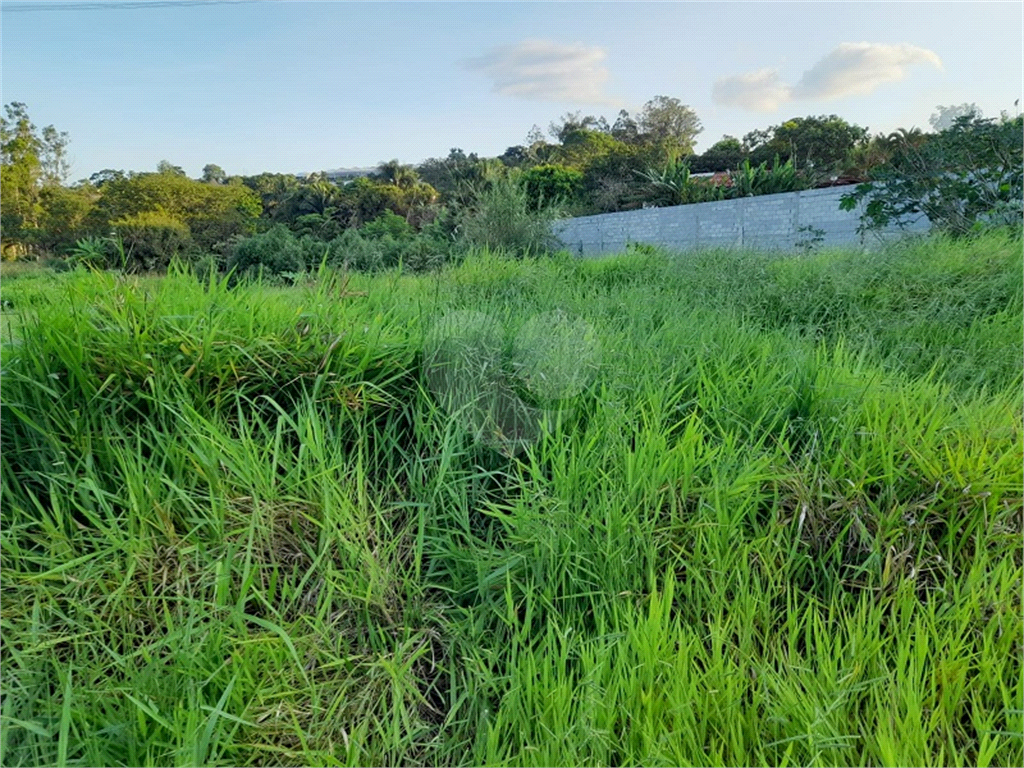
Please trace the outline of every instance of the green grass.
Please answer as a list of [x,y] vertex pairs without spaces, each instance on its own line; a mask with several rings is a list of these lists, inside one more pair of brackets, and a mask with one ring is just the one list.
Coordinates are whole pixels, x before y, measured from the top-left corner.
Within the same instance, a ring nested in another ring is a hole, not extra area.
[[[636,254],[597,261],[511,261],[482,254],[438,274],[332,277],[289,289],[198,282],[187,274],[142,279],[79,273],[2,282],[15,328],[2,350],[2,718],[0,762],[5,765],[1020,765],[1022,760],[1022,263],[1020,243],[993,235],[970,242],[931,240],[874,253],[830,252],[807,258],[716,251],[674,258]],[[499,393],[474,417],[454,413],[430,372],[438,318],[467,309],[494,317],[505,363],[471,348],[464,374]],[[504,385],[517,335],[539,314],[554,309],[585,321],[597,341],[597,358],[565,348]],[[584,382],[534,419],[540,375],[569,375]]]

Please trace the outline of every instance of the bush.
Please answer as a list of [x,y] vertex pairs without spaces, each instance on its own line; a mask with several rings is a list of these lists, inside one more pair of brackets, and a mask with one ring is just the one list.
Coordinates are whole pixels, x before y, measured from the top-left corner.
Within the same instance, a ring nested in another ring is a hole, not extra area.
[[389,210],[385,210],[381,215],[365,224],[359,229],[359,233],[365,238],[378,239],[389,236],[396,240],[407,240],[413,238],[416,234],[414,229],[405,218]]
[[523,182],[529,198],[531,210],[536,211],[552,203],[563,204],[568,203],[576,199],[582,189],[583,173],[575,169],[559,165],[549,164],[534,167],[524,173]]
[[93,268],[104,269],[122,266],[114,260],[115,252],[114,244],[110,238],[92,237],[86,237],[78,240],[66,260],[69,267],[80,265]]
[[999,121],[981,118],[972,114],[958,118],[953,125],[918,147],[906,141],[897,150],[889,162],[872,170],[869,181],[843,197],[841,208],[852,211],[861,201],[867,201],[861,229],[880,229],[892,224],[905,225],[925,214],[935,227],[957,238],[990,227],[1009,227],[1020,233],[1024,192],[1024,118]]
[[239,241],[231,248],[226,269],[234,271],[235,279],[259,275],[290,280],[290,276],[317,266],[329,251],[329,246],[310,237],[297,238],[284,224],[279,224],[264,233]]
[[[416,235],[401,217],[385,215],[360,230],[347,229],[328,243],[306,236],[298,238],[284,225],[277,225],[266,232],[234,243],[228,251],[226,268],[234,271],[235,279],[257,275],[292,282],[297,275],[314,270],[323,263],[332,268],[370,272],[394,268],[400,265],[413,271],[420,271],[437,267],[446,262],[448,247],[443,241],[428,235]],[[207,275],[215,262],[202,267]],[[369,226],[370,238],[362,233]],[[408,228],[397,226],[396,219]]]
[[[418,234],[398,227],[395,221],[381,221],[386,215],[357,230],[347,230],[329,244],[328,265],[341,268],[369,272],[395,268],[400,265],[406,269],[416,272],[437,268],[448,261],[450,245],[428,234]],[[370,230],[372,236],[367,237],[365,233],[370,224],[376,224]],[[404,223],[402,217],[394,216],[397,221]],[[395,228],[387,232],[389,227]]]
[[127,216],[112,222],[114,232],[124,245],[125,259],[121,266],[128,272],[145,272],[165,270],[173,258],[191,248],[193,244],[189,228],[183,221],[160,210],[153,210]]
[[497,179],[476,195],[474,203],[462,211],[461,226],[461,239],[465,245],[507,251],[519,256],[550,252],[556,242],[551,232],[551,224],[560,214],[560,209],[552,204],[533,211],[529,194],[521,181],[513,179]]
[[356,229],[348,229],[329,243],[328,262],[330,266],[361,271],[372,272],[385,268],[385,256],[379,242],[365,238]]

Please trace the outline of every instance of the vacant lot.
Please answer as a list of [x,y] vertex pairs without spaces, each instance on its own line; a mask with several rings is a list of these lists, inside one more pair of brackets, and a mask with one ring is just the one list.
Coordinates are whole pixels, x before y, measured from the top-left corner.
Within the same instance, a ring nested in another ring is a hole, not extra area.
[[494,764],[541,765],[1021,765],[1022,756],[1022,262],[1020,242],[992,236],[970,242],[928,241],[875,253],[838,252],[783,259],[743,253],[707,253],[675,258],[637,253],[600,261],[509,261],[485,255],[433,275],[331,276],[290,288],[200,282],[186,274],[137,279],[105,274],[5,273],[2,369],[2,763],[7,765]]

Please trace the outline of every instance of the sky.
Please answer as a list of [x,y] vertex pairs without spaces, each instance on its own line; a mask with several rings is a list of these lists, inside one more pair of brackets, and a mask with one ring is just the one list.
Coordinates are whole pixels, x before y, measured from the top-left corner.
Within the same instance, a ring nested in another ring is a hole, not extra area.
[[635,113],[657,94],[677,98],[695,110],[703,125],[696,151],[702,151],[726,134],[737,136],[801,115],[835,114],[875,132],[915,126],[926,130],[937,105],[976,103],[986,116],[1017,112],[1024,85],[1024,2],[912,2],[482,2],[302,2],[295,0],[156,0],[89,2],[5,0],[0,6],[3,103],[24,102],[36,126],[50,125],[70,134],[71,179],[85,178],[101,169],[152,170],[165,158],[197,177],[206,163],[217,163],[230,174],[299,173],[346,167],[367,167],[392,158],[411,163],[446,155],[452,147],[493,157],[569,112],[604,116],[612,123],[620,108]]

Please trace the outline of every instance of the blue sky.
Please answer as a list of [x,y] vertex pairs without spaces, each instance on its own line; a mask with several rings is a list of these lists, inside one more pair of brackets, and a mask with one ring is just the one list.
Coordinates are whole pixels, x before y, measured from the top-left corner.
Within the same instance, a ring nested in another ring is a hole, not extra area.
[[[698,3],[448,3],[238,2],[159,4],[148,7],[100,7],[103,3],[56,2],[57,9],[33,10],[45,3],[8,0],[2,4],[2,101],[25,101],[37,126],[51,124],[71,134],[72,178],[83,178],[105,167],[146,171],[165,158],[197,176],[205,163],[217,163],[230,173],[297,172],[372,164],[392,158],[414,163],[457,147],[492,157],[570,110],[614,118],[621,107],[634,112],[655,95],[673,96],[694,107],[704,125],[698,151],[726,134],[738,135],[801,115],[836,113],[875,132],[913,126],[925,128],[936,105],[975,102],[992,117],[1022,96],[1022,2]],[[144,1],[111,5],[147,6]]]

